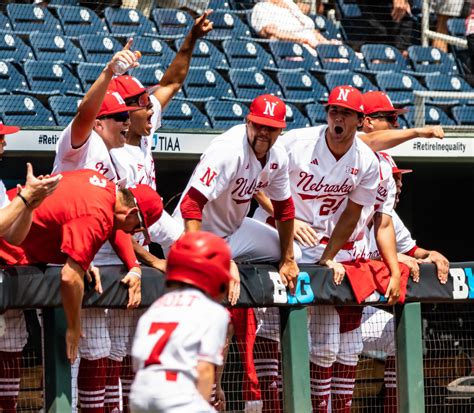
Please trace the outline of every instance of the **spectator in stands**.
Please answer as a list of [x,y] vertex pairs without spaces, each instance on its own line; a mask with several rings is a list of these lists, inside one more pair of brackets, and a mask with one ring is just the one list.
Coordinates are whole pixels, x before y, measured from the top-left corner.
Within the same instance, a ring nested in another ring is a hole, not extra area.
[[155,0],[122,0],[122,4],[121,7],[123,8],[132,9],[136,9],[140,11],[141,11],[144,16],[149,17],[151,12],[155,6]]
[[161,8],[172,8],[181,9],[188,12],[195,18],[202,14],[207,8],[208,10],[209,0],[160,0],[159,4]]
[[251,26],[259,36],[270,39],[302,43],[313,50],[317,45],[326,43],[341,44],[339,40],[331,40],[324,37],[315,27],[315,25],[311,18],[304,14],[298,6],[291,0],[263,0],[256,4],[252,9],[251,22]]
[[[436,25],[435,32],[446,35],[448,34],[448,28],[447,23],[450,18],[456,18],[461,16],[463,10],[464,4],[464,0],[432,0],[431,4],[433,11],[436,15]],[[436,47],[445,52],[448,52],[448,45],[446,41],[439,39],[433,39],[432,44],[433,47]]]
[[471,1],[471,6],[470,15],[466,19],[466,35],[468,46],[470,58],[470,69],[471,73],[466,75],[467,81],[474,87],[474,1]]

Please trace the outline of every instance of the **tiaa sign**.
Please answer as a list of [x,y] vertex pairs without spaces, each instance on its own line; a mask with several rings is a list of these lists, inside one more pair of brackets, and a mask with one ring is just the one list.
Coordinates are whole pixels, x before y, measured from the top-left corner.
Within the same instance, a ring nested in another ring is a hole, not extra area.
[[287,288],[281,280],[281,277],[279,273],[270,271],[269,276],[274,285],[273,298],[275,304],[286,304],[295,305],[312,303],[314,299],[314,295],[310,283],[311,282],[309,274],[306,272],[300,272],[297,276],[295,293],[294,295],[287,292]]

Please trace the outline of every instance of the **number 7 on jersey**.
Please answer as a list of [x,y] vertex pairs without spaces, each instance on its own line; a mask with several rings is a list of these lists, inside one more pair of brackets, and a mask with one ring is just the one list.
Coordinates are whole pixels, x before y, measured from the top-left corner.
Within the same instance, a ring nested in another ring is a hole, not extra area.
[[148,358],[145,362],[145,367],[154,364],[161,364],[160,356],[168,341],[171,335],[178,325],[178,322],[170,322],[166,323],[160,322],[153,322],[150,326],[148,333],[148,335],[156,335],[156,342]]

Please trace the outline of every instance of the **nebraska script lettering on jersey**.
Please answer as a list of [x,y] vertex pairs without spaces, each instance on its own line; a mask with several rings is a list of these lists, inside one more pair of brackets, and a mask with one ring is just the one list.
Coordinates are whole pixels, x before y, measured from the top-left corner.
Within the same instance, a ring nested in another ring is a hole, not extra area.
[[268,182],[264,182],[260,181],[256,185],[256,179],[254,179],[249,183],[248,178],[240,177],[235,182],[236,186],[234,190],[232,191],[232,195],[236,195],[239,197],[244,198],[246,195],[251,197],[244,200],[238,200],[233,198],[234,202],[240,203],[243,201],[248,202],[250,201],[254,193],[259,191],[263,189],[268,186]]
[[[353,188],[352,182],[350,184],[348,177],[344,182],[340,184],[331,184],[324,182],[324,178],[323,176],[319,182],[314,181],[314,175],[303,171],[299,175],[301,179],[297,184],[298,190],[304,193],[298,192],[298,193],[302,199],[314,199],[319,196],[324,196],[329,194],[335,196],[339,195],[340,196],[345,195],[351,192]],[[316,192],[319,194],[309,194],[303,192]]]

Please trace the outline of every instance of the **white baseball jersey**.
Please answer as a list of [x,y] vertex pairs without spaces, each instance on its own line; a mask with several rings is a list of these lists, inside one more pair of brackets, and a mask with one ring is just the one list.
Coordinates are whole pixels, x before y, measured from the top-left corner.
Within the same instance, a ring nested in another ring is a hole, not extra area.
[[6,206],[10,203],[8,197],[6,193],[6,188],[2,180],[0,180],[0,208],[4,208]]
[[191,178],[173,215],[181,220],[180,206],[184,195],[192,186],[209,199],[202,212],[202,230],[211,232],[222,237],[227,237],[237,230],[248,213],[253,194],[265,188],[265,193],[273,200],[280,201],[288,199],[291,195],[288,177],[288,158],[284,148],[277,141],[267,154],[267,160],[264,167],[256,157],[248,141],[246,131],[246,125],[237,125],[214,139],[204,153]]
[[[296,218],[309,223],[320,237],[330,237],[349,199],[358,204],[371,207],[376,203],[377,188],[379,184],[379,163],[373,151],[359,139],[354,139],[354,143],[346,153],[337,161],[329,149],[325,137],[327,125],[291,130],[281,137],[281,142],[287,150],[289,158],[289,170],[291,189],[296,210]],[[354,232],[348,241],[354,241],[363,234],[365,223],[360,219]]]
[[204,361],[217,365],[223,365],[223,352],[229,320],[229,313],[224,307],[208,298],[202,291],[192,288],[186,288],[167,293],[157,300],[140,318],[135,335],[132,350],[134,369],[138,372],[135,381],[140,381],[140,371],[151,369],[156,372],[171,371],[182,374],[195,384],[198,377],[196,368],[198,361]]

